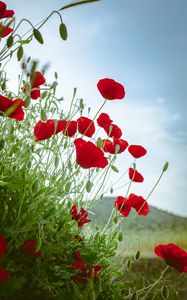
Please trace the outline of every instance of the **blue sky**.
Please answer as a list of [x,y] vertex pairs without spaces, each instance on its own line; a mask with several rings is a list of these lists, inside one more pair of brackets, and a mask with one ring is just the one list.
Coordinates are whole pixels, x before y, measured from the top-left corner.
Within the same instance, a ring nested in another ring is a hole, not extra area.
[[[58,16],[54,16],[42,31],[46,43],[42,47],[34,40],[31,45],[25,47],[26,53],[41,61],[41,65],[50,62],[50,67],[46,75],[48,80],[52,79],[54,71],[59,72],[59,95],[65,96],[68,102],[74,86],[78,87],[78,96],[84,98],[88,106],[92,106],[93,114],[101,104],[102,100],[96,88],[96,83],[100,78],[109,77],[119,81],[126,86],[126,97],[124,101],[114,101],[108,102],[104,111],[109,113],[114,121],[122,127],[124,133],[123,137],[133,144],[143,144],[148,150],[148,155],[137,162],[137,168],[144,174],[145,180],[144,185],[137,185],[133,187],[133,191],[143,195],[148,194],[151,187],[156,180],[165,161],[169,161],[170,167],[158,188],[150,200],[150,204],[187,216],[187,187],[186,183],[187,171],[187,123],[186,119],[187,107],[187,41],[186,37],[187,19],[187,0],[157,0],[153,1],[143,0],[101,0],[100,2],[64,11],[62,17],[68,28],[69,36],[66,42],[61,41],[58,32],[59,21]],[[7,1],[7,7],[15,9],[17,21],[24,16],[35,24],[53,10],[57,9],[72,1],[64,1],[34,0],[32,1]],[[121,155],[117,164],[122,172],[128,167],[128,160]],[[20,65],[15,65],[14,71],[9,64],[11,81],[15,81],[16,73]],[[21,27],[22,32],[29,29],[27,24]],[[123,195],[123,190],[119,189],[118,194]]]

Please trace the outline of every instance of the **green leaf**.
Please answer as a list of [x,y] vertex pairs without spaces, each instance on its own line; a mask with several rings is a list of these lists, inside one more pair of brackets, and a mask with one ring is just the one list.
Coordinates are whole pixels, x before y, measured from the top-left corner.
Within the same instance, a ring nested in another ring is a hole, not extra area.
[[119,172],[118,168],[113,165],[111,165],[112,170],[117,173],[119,173]]
[[63,23],[61,23],[59,29],[60,35],[63,40],[67,40],[68,35],[66,25]]
[[82,0],[82,1],[70,3],[69,5],[66,5],[59,9],[59,11],[70,8],[76,6],[84,4],[86,4],[94,2],[98,2],[101,0]]
[[21,46],[19,46],[17,53],[17,60],[20,61],[22,59],[23,55],[23,47]]
[[48,121],[47,120],[47,116],[45,111],[42,107],[40,114],[41,120],[44,122]]
[[39,30],[35,28],[33,30],[33,34],[36,40],[41,44],[45,43],[44,42],[43,38]]
[[11,34],[8,38],[6,44],[7,42],[7,47],[10,48],[13,44],[14,40],[12,35]]

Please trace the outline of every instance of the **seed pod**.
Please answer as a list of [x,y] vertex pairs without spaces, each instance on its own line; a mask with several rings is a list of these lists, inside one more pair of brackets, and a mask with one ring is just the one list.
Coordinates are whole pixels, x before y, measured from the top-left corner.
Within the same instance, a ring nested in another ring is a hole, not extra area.
[[69,181],[67,184],[66,182],[65,189],[65,190],[67,194],[70,190],[71,184]]
[[23,47],[21,46],[19,46],[17,53],[17,60],[20,61],[22,59],[23,55]]
[[102,144],[102,139],[99,137],[96,142],[97,147],[102,148],[103,142]]
[[113,219],[113,223],[116,224],[118,223],[118,216],[115,216]]
[[59,29],[59,31],[60,35],[63,40],[66,40],[68,35],[67,30],[67,28],[65,24],[63,23],[61,23]]
[[169,164],[170,163],[166,162],[163,168],[163,172],[164,172],[168,169],[169,165]]
[[55,156],[55,163],[54,161],[55,168],[57,168],[59,164],[59,157],[57,156]]
[[41,44],[45,43],[44,42],[43,38],[39,30],[35,28],[33,30],[33,34],[36,40]]
[[35,252],[38,252],[41,248],[41,238],[37,238],[35,242]]
[[93,186],[93,184],[89,179],[86,184],[86,190],[89,194],[90,193]]
[[166,300],[169,298],[169,292],[168,288],[164,285],[161,290],[161,294],[163,299]]
[[137,261],[140,257],[140,253],[139,249],[136,253],[135,258]]
[[32,189],[33,193],[37,193],[39,190],[39,181],[38,180],[34,181],[34,183],[32,185]]
[[47,116],[45,111],[42,107],[40,114],[41,120],[44,122],[48,121],[47,120]]
[[46,98],[47,94],[47,91],[44,91],[41,96],[42,99]]
[[117,144],[115,147],[115,154],[117,154],[119,152],[120,148],[121,147]]
[[27,96],[24,101],[24,104],[25,108],[28,108],[30,104],[30,96]]
[[123,239],[123,235],[121,231],[118,236],[118,241],[120,241],[120,243]]
[[7,47],[10,48],[13,44],[14,40],[12,35],[11,34],[8,38],[6,44],[7,42]]
[[1,89],[4,91],[6,88],[6,82],[4,81],[1,86]]
[[130,299],[132,300],[136,300],[137,299],[136,292],[134,292],[131,297]]
[[130,267],[131,261],[130,260],[129,258],[126,264],[127,271]]
[[119,172],[118,168],[113,165],[111,165],[111,168],[114,172],[119,173]]

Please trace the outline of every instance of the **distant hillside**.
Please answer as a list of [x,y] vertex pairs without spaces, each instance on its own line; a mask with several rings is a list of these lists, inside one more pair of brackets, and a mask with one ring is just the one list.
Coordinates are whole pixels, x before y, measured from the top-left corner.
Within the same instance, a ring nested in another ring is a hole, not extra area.
[[[151,206],[150,208],[150,212],[146,217],[142,216],[141,217],[139,216],[134,218],[135,215],[135,211],[133,210],[128,218],[124,219],[123,225],[124,227],[127,221],[129,223],[128,228],[130,229],[147,230],[170,229],[175,230],[173,229],[186,228],[187,230],[187,218],[185,217],[178,216],[173,214]],[[102,202],[97,202],[96,206],[92,210],[95,214],[94,218],[96,222],[97,223],[103,225],[101,224],[106,224],[107,221],[109,217],[114,206],[115,197],[105,197]]]

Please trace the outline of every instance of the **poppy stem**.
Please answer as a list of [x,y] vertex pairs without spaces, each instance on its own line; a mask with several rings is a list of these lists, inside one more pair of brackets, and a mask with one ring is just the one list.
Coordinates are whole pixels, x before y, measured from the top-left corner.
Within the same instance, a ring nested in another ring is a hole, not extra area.
[[166,266],[166,267],[161,273],[159,277],[153,284],[146,287],[136,292],[139,294],[140,292],[140,294],[146,290],[147,290],[146,292],[146,296],[150,293],[155,286],[162,280],[164,275],[168,269],[169,267],[170,266]]
[[164,171],[162,171],[157,181],[149,193],[145,200],[147,200],[151,195],[159,183],[164,173]]

